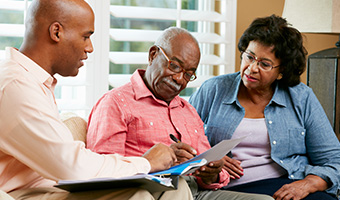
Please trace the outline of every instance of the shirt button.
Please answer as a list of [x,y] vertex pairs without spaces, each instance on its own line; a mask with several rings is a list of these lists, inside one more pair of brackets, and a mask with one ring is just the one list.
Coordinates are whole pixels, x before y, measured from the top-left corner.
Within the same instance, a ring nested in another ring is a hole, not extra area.
[[301,135],[304,135],[305,133],[306,132],[301,132]]
[[150,125],[153,126],[153,122],[150,122]]
[[124,99],[121,99],[121,101],[124,101]]
[[195,133],[197,133],[198,132],[195,128]]
[[204,127],[205,131],[207,128],[208,127]]
[[269,125],[270,124],[274,123],[272,121],[268,121]]
[[294,175],[290,175],[291,178],[294,178]]
[[122,94],[118,93],[118,97],[119,96]]
[[284,161],[280,160],[280,163],[283,164],[283,162]]
[[277,142],[274,140],[272,143],[275,145]]

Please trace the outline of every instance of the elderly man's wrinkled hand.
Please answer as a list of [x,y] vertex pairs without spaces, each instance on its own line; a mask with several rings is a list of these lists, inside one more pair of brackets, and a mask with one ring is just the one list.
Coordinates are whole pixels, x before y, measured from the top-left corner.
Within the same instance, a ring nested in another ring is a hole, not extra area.
[[201,178],[204,183],[209,185],[210,184],[218,182],[219,173],[220,173],[223,167],[223,160],[220,160],[216,161],[210,162],[206,165],[201,167],[197,170],[193,174]]
[[154,172],[164,170],[170,168],[177,160],[176,156],[173,150],[169,147],[161,143],[158,143],[148,150],[142,157],[146,158],[149,162],[151,166],[151,168],[150,172]]
[[177,158],[177,162],[174,164],[176,165],[186,161],[196,156],[197,152],[194,148],[187,144],[182,142],[178,143],[174,143],[170,145],[170,148],[172,148]]

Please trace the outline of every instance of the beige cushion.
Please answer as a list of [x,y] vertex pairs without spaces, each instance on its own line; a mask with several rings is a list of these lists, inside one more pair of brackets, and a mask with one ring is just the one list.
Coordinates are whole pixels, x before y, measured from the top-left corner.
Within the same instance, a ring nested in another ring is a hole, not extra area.
[[77,140],[82,141],[86,143],[87,126],[87,122],[81,117],[78,116],[71,113],[63,113],[62,115],[61,113],[61,118],[64,124],[68,127],[72,134],[74,139]]

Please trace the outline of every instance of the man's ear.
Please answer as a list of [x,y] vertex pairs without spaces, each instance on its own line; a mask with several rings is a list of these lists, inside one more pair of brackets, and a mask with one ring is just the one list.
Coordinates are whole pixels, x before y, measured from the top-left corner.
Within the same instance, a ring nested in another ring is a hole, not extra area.
[[59,22],[55,22],[51,24],[49,28],[49,33],[50,37],[53,41],[58,42],[60,41],[60,37],[62,37],[63,28],[62,26]]
[[149,52],[148,63],[149,61],[149,66],[151,65],[153,61],[156,57],[158,55],[159,49],[157,46],[154,45],[150,47]]

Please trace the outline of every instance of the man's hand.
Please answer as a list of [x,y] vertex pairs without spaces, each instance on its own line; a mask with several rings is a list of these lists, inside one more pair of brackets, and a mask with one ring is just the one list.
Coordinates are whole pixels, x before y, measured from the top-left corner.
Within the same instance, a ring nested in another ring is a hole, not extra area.
[[321,178],[315,175],[308,175],[305,179],[299,180],[289,184],[283,185],[279,190],[274,193],[273,198],[277,200],[299,200],[304,198],[310,194],[311,193],[313,193],[317,191],[323,191],[327,189],[328,187],[327,182],[325,181]]
[[182,142],[178,143],[174,143],[169,146],[173,149],[177,158],[177,162],[174,164],[177,165],[190,159],[197,155],[197,151],[189,145],[185,143]]
[[159,143],[150,148],[142,157],[146,158],[149,162],[151,166],[151,168],[150,172],[154,172],[167,169],[171,167],[177,160],[176,156],[173,150],[169,147],[163,144]]
[[224,158],[222,160],[224,161],[224,165],[223,168],[230,174],[230,178],[233,179],[239,179],[242,175],[243,177],[243,169],[240,164],[241,164],[241,161],[236,160],[229,157],[228,156],[224,156]]
[[223,160],[220,160],[216,161],[210,162],[206,165],[201,167],[195,171],[193,175],[195,175],[201,178],[204,183],[209,185],[210,184],[218,182],[218,176],[221,171],[223,167]]

